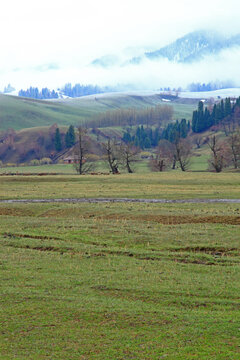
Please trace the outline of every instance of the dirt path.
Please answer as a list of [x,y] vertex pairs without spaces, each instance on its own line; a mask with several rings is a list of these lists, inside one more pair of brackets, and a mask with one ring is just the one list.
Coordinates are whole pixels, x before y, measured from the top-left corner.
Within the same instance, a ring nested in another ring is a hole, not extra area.
[[240,203],[240,199],[201,199],[197,198],[193,199],[145,199],[123,198],[62,198],[58,199],[10,199],[6,200],[0,199],[0,203],[110,203],[122,203],[126,202],[135,203]]

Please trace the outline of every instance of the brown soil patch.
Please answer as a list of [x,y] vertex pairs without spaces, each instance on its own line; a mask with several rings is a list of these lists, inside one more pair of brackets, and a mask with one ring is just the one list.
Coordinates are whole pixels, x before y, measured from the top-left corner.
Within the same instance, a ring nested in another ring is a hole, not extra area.
[[139,214],[122,214],[116,213],[104,214],[97,212],[92,213],[84,211],[84,209],[65,209],[52,209],[38,216],[40,217],[67,217],[71,216],[86,219],[90,219],[92,218],[104,220],[129,220],[138,221],[155,222],[166,225],[194,224],[209,223],[214,223],[234,225],[240,225],[240,216],[232,215],[217,215],[209,216],[185,215],[159,215],[145,214],[147,215]]
[[28,209],[22,209],[22,210],[14,208],[1,208],[0,206],[0,216],[31,216],[32,214],[32,212],[27,210]]
[[[123,214],[108,214],[104,215],[97,213],[76,212],[75,210],[69,209],[52,209],[38,216],[40,217],[63,217],[72,215],[86,219],[94,218],[104,220],[127,220],[152,222],[156,222],[165,225],[195,224],[208,223],[213,224],[220,223],[218,224],[240,225],[240,216],[228,215],[225,216],[221,215],[206,216],[186,215],[154,215],[148,214],[144,215],[140,214],[139,215]],[[32,212],[26,209],[4,208],[0,208],[0,215],[15,216],[32,216]]]
[[239,252],[239,249],[237,248],[233,248],[215,247],[209,247],[201,246],[198,246],[194,247],[187,247],[181,248],[169,249],[170,251],[177,252],[183,252],[204,253],[209,254],[215,256],[225,256],[230,255],[234,252]]
[[56,248],[52,246],[43,246],[31,247],[27,245],[23,248],[34,250],[43,251],[54,251],[58,252],[61,250],[58,248]]
[[205,265],[212,265],[210,266],[217,265],[223,265],[225,264],[215,262],[213,261],[198,259],[179,258],[176,258],[172,259],[168,259],[178,263],[190,264]]
[[36,235],[22,234],[8,233],[4,233],[3,237],[14,238],[26,238],[31,239],[48,240],[61,240],[63,239],[55,237],[47,236]]
[[58,252],[62,254],[67,251],[70,251],[74,249],[70,248],[61,248],[50,246],[31,246],[27,245],[9,244],[9,243],[4,245],[15,248],[22,249],[35,250],[45,252]]
[[106,216],[101,216],[102,219],[109,219],[135,220],[154,222],[160,223],[166,225],[171,225],[199,223],[217,223],[221,224],[240,225],[240,216],[209,216],[201,217],[203,216],[185,215],[175,215],[177,216],[171,215],[143,215],[135,216],[129,215],[127,216],[115,214],[111,214]]

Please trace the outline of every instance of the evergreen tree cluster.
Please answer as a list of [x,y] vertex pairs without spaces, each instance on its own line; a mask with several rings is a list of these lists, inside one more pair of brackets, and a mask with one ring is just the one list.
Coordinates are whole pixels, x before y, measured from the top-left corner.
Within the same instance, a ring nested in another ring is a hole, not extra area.
[[169,123],[166,128],[162,131],[161,138],[167,140],[172,143],[181,138],[185,138],[187,137],[190,130],[190,124],[189,120],[187,123],[186,119],[182,119],[180,122],[177,120],[173,123]]
[[226,98],[225,100],[226,101],[222,100],[218,103],[214,105],[211,111],[206,107],[204,107],[204,105],[202,101],[199,102],[198,106],[198,110],[197,110],[193,112],[192,121],[192,131],[196,133],[198,133],[206,130],[210,128],[211,126],[220,124],[223,120],[229,117],[230,120],[232,114],[233,114],[235,106],[240,106],[240,99],[237,99],[236,104],[232,106],[230,98]]
[[139,126],[138,126],[136,130],[134,135],[131,136],[130,130],[128,128],[128,131],[124,132],[122,140],[126,143],[130,143],[137,147],[141,148],[142,150],[157,146],[160,139],[160,129],[158,128],[153,129],[151,128],[146,128],[145,129],[143,125]]
[[213,91],[228,88],[233,87],[233,85],[231,82],[225,83],[213,82],[211,82],[206,84],[204,83],[192,83],[189,85],[188,86],[189,91],[194,92],[198,92]]
[[100,88],[99,86],[91,85],[87,85],[75,84],[73,87],[71,83],[67,83],[61,90],[62,93],[66,96],[74,98],[88,95],[96,94],[105,92],[104,89]]
[[66,133],[64,138],[59,129],[58,126],[55,131],[54,138],[55,151],[56,149],[57,153],[66,148],[70,148],[74,145],[76,141],[75,137],[75,133],[73,125],[70,125]]
[[8,84],[8,85],[4,87],[4,89],[3,93],[6,94],[10,93],[16,90],[15,89],[12,85],[11,87],[11,84]]
[[145,129],[143,125],[137,127],[137,128],[133,136],[129,128],[125,133],[124,131],[122,140],[126,143],[130,143],[137,147],[139,147],[143,150],[152,148],[157,146],[160,140],[163,139],[170,141],[172,143],[181,138],[186,138],[190,130],[190,122],[187,122],[186,119],[182,119],[179,123],[178,119],[176,122],[168,124],[167,127],[162,130],[158,127],[155,128],[147,127]]
[[21,89],[18,93],[19,96],[30,98],[39,99],[55,99],[59,97],[57,92],[54,90],[52,90],[52,91],[47,88],[42,88],[44,89],[40,90],[36,87],[31,87],[26,90]]

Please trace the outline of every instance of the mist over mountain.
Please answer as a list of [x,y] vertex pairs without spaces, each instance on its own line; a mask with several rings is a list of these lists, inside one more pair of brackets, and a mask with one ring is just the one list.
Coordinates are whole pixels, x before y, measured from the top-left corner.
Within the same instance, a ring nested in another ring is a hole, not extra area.
[[112,82],[125,83],[131,83],[140,89],[155,89],[168,86],[173,87],[186,87],[192,83],[230,83],[234,86],[239,86],[240,82],[240,75],[236,71],[240,58],[240,33],[226,35],[216,31],[198,30],[189,33],[159,48],[155,45],[150,50],[142,47],[142,53],[136,47],[136,52],[131,55],[120,50],[113,55],[104,55],[92,61],[89,68],[93,72],[104,75],[106,80],[110,78]]
[[[202,30],[203,31],[196,31],[189,33],[173,42],[157,50],[145,52],[143,55],[137,56],[131,58],[121,64],[123,66],[131,64],[137,65],[141,63],[146,59],[152,60],[165,59],[169,60],[170,62],[191,64],[189,63],[198,62],[208,56],[214,56],[225,50],[230,50],[237,47],[240,47],[240,34],[235,35],[230,37],[226,37],[218,33],[218,32]],[[107,55],[93,61],[91,65],[96,65],[104,67],[110,67],[108,66],[119,64],[119,56]]]
[[217,54],[223,50],[230,49],[237,46],[240,46],[240,34],[229,38],[227,38],[215,32],[201,31],[197,31],[188,34],[172,43],[156,51],[150,52],[145,53],[145,56],[149,59],[153,60],[160,57],[166,58],[170,61],[188,63],[195,62],[200,60],[204,58],[204,56],[214,55]]
[[195,31],[178,38],[174,41],[164,42],[165,46],[161,47],[147,43],[137,43],[130,47],[123,47],[119,45],[115,51],[110,48],[102,52],[98,58],[91,57],[74,61],[69,57],[65,62],[58,58],[51,62],[44,62],[34,66],[26,67],[21,67],[4,72],[1,77],[2,87],[10,82],[18,90],[33,87],[58,89],[65,83],[95,84],[102,88],[106,87],[113,88],[119,91],[144,90],[155,90],[167,87],[176,88],[180,87],[187,88],[189,84],[195,83],[206,84],[212,83],[231,84],[232,87],[240,85],[240,73],[235,70],[239,67],[240,55],[240,33],[235,33],[227,36],[215,31]]
[[96,58],[98,59],[93,60],[91,64],[95,66],[105,67],[109,67],[117,65],[120,63],[120,60],[118,56],[114,55],[106,55],[100,58]]

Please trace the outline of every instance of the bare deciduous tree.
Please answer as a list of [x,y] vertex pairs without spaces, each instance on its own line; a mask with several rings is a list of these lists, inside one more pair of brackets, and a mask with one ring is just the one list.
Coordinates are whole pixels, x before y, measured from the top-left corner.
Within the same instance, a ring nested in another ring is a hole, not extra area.
[[[229,121],[224,121],[222,125],[223,129],[224,132],[227,138],[226,141],[226,147],[229,152],[229,156],[231,157],[231,161],[233,164],[235,169],[237,169],[239,165],[240,159],[240,130],[238,122],[235,116],[234,115],[231,119],[229,116]],[[224,119],[227,120],[228,118]]]
[[193,142],[194,146],[195,144],[197,149],[201,148],[201,147],[203,143],[203,139],[201,135],[195,135],[192,140],[192,144]]
[[80,126],[77,129],[76,138],[77,142],[75,146],[74,153],[75,160],[76,162],[74,166],[78,174],[81,175],[91,171],[94,169],[94,163],[89,161],[88,156],[90,148],[90,140],[88,136],[87,135],[87,130]]
[[231,132],[228,134],[227,143],[229,150],[231,158],[233,164],[235,169],[237,169],[240,165],[240,130],[239,130],[235,132]]
[[182,171],[186,171],[188,168],[190,164],[191,150],[191,145],[188,139],[184,139],[180,138],[181,139],[176,139],[176,141],[174,143],[174,157],[180,166],[180,167]]
[[209,161],[210,169],[212,169],[218,173],[221,172],[226,165],[226,149],[223,142],[221,142],[217,139],[215,135],[209,138],[208,137],[207,143],[212,153]]
[[118,174],[119,172],[119,161],[120,163],[119,154],[119,150],[117,145],[115,141],[111,141],[109,138],[107,142],[102,144],[102,148],[107,162],[110,168],[110,171],[114,174]]
[[164,140],[160,140],[160,141],[154,155],[152,159],[150,159],[149,165],[151,170],[154,171],[163,171],[167,168],[169,167],[173,160],[173,146],[169,141],[162,139]]
[[121,143],[119,150],[120,161],[122,166],[127,169],[128,173],[133,173],[133,164],[137,162],[139,160],[138,156],[140,152],[140,149],[130,144]]

